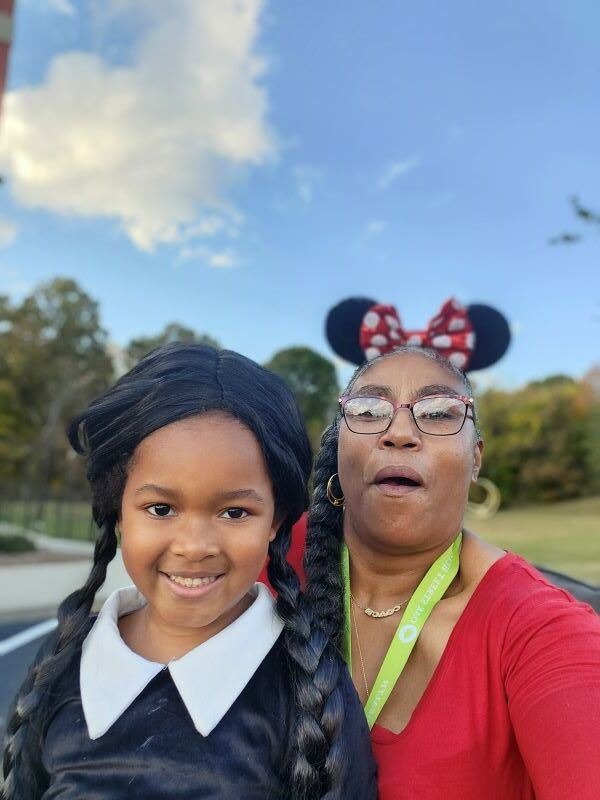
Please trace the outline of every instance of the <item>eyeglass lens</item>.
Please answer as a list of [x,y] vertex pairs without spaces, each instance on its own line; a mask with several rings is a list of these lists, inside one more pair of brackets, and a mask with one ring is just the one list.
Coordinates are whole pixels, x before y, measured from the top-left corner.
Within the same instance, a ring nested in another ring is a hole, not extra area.
[[[447,397],[431,397],[417,401],[412,408],[414,419],[417,426],[422,432],[434,435],[449,435],[457,433],[461,429],[466,415],[467,407],[464,401],[457,398]],[[344,409],[345,419],[350,430],[359,433],[377,433],[385,431],[389,426],[394,414],[394,405],[389,401],[382,398],[362,396],[349,399],[345,404]]]

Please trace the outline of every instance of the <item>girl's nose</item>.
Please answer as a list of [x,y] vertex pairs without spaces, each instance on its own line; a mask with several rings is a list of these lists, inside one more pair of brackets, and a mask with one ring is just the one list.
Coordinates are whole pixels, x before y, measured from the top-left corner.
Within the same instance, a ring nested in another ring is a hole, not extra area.
[[211,525],[204,521],[196,520],[191,520],[181,527],[173,541],[171,546],[171,550],[174,554],[185,557],[188,561],[199,561],[205,558],[215,556],[220,553],[220,549],[217,537],[213,531]]

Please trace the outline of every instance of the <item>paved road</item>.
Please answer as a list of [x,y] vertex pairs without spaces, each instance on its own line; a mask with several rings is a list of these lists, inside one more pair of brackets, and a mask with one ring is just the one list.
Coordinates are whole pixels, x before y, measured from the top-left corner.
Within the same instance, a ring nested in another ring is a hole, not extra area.
[[[28,668],[44,639],[43,637],[28,643],[0,657],[0,735],[3,739],[3,734],[9,707],[14,697],[26,675]],[[42,621],[41,619],[24,622],[0,624],[0,642]]]

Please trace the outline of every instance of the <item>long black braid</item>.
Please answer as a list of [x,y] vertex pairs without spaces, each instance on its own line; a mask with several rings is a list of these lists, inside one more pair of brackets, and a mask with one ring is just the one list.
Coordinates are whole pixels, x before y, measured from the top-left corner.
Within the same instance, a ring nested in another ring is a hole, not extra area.
[[31,668],[17,697],[7,726],[3,766],[5,781],[2,790],[2,800],[32,800],[40,796],[48,786],[48,779],[41,762],[42,739],[52,704],[52,690],[57,680],[69,667],[72,661],[79,653],[84,639],[90,628],[90,614],[96,593],[104,582],[108,565],[115,555],[117,546],[114,521],[105,521],[96,544],[92,569],[84,586],[70,594],[61,604],[58,611],[58,626]]
[[304,560],[307,583],[307,596],[314,610],[315,615],[325,634],[341,653],[344,624],[343,589],[340,565],[343,536],[343,515],[342,508],[333,506],[328,499],[326,489],[329,479],[337,472],[339,425],[340,419],[337,420],[324,431],[321,441],[321,446],[315,463],[313,499],[309,515],[307,541]]
[[348,766],[339,735],[345,715],[340,685],[343,664],[322,629],[314,621],[313,608],[301,591],[298,577],[286,560],[292,526],[309,504],[307,486],[312,464],[310,445],[298,409],[284,381],[246,358],[228,351],[217,351],[203,345],[174,343],[153,351],[71,423],[68,435],[73,448],[87,458],[87,476],[92,489],[94,519],[100,530],[90,576],[83,587],[70,595],[60,607],[58,629],[48,640],[17,696],[14,711],[8,724],[4,766],[3,800],[38,800],[50,781],[41,761],[44,732],[52,715],[57,681],[80,652],[89,628],[92,605],[117,547],[115,532],[129,464],[139,443],[157,429],[187,417],[218,410],[239,420],[253,432],[261,446],[273,487],[276,511],[282,522],[270,549],[269,578],[278,595],[276,608],[284,623],[283,641],[297,710],[289,762],[281,766],[289,780],[291,800],[340,800]]
[[284,641],[294,679],[298,716],[296,724],[294,752],[290,766],[290,784],[295,790],[297,798],[339,798],[347,763],[339,738],[344,718],[344,707],[339,682],[342,664],[326,636],[315,623],[312,609],[301,592],[298,577],[286,559],[292,529],[288,527],[271,543],[268,570],[269,581],[278,593],[276,609],[285,624]]

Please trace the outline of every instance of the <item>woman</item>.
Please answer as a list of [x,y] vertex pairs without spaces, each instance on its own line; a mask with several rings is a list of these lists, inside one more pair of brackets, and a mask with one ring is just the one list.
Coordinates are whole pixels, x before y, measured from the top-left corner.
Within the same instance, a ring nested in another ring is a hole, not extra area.
[[469,381],[462,372],[434,351],[402,347],[359,368],[341,399],[341,413],[324,435],[316,469],[314,505],[310,514],[306,561],[308,589],[325,630],[345,652],[372,731],[372,740],[378,766],[380,799],[509,800],[590,800],[600,798],[600,622],[591,609],[552,585],[520,557],[505,552],[462,530],[468,490],[480,470],[483,450]]

